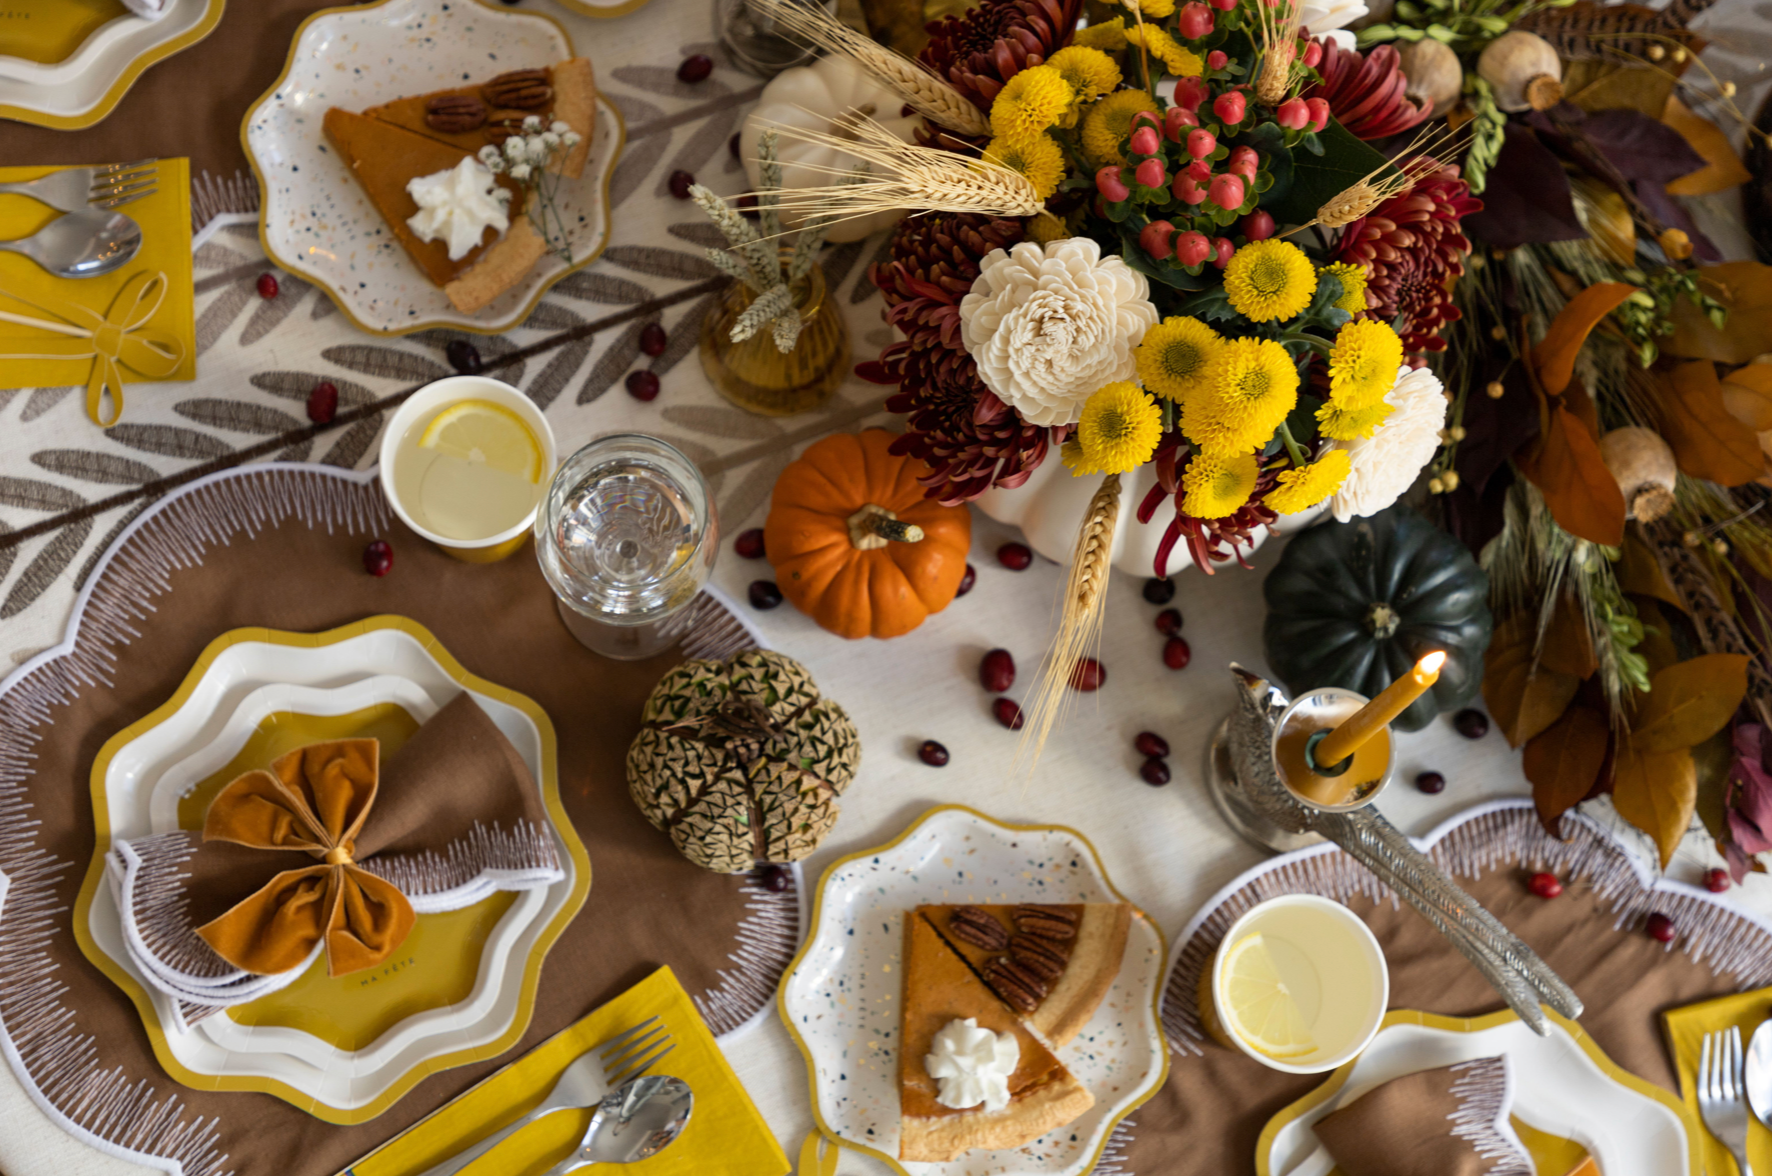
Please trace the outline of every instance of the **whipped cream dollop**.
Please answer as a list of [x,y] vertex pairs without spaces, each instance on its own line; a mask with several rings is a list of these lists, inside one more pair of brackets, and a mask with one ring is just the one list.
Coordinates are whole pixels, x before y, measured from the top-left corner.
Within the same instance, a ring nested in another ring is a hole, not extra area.
[[978,1026],[973,1018],[953,1020],[934,1036],[931,1052],[924,1057],[927,1071],[938,1083],[937,1103],[951,1109],[966,1109],[983,1103],[988,1111],[1000,1111],[1009,1104],[1009,1079],[1019,1062],[1019,1044],[1013,1035],[997,1033]]
[[502,232],[509,227],[507,209],[511,196],[510,192],[498,186],[492,172],[475,158],[466,156],[453,168],[413,179],[407,183],[407,190],[420,210],[406,221],[407,225],[423,240],[445,239],[448,244],[448,258],[453,261],[459,260],[478,244],[486,228],[490,226]]

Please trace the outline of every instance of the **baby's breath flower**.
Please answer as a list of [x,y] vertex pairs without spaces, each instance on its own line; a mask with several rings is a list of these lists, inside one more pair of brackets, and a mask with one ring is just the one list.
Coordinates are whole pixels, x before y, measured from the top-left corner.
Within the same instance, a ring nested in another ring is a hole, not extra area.
[[527,179],[531,172],[531,165],[528,163],[518,163],[511,167],[509,173],[512,179],[521,181]]
[[550,125],[548,129],[552,133],[563,136],[571,131],[570,125],[561,120],[554,120]]
[[544,124],[542,119],[538,116],[532,115],[526,117],[523,121],[522,126],[525,131],[530,132],[541,130]]
[[497,171],[501,169],[504,158],[496,146],[489,144],[482,147],[476,157],[491,170]]
[[520,136],[513,136],[505,140],[503,147],[503,151],[507,159],[514,161],[520,159],[524,149],[524,139]]

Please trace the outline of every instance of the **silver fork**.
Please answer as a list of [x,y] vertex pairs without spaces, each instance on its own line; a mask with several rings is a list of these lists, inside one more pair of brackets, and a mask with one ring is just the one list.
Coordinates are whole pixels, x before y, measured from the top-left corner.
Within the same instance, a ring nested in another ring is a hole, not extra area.
[[1727,1030],[1706,1034],[1702,1042],[1701,1057],[1696,1078],[1698,1105],[1706,1128],[1731,1151],[1738,1165],[1740,1176],[1753,1176],[1746,1154],[1748,1116],[1743,1079],[1743,1051],[1739,1027]]
[[535,1108],[490,1136],[424,1172],[420,1176],[451,1176],[522,1128],[547,1115],[562,1109],[595,1107],[613,1089],[643,1074],[675,1048],[669,1032],[654,1016],[579,1056],[563,1071],[553,1087]]
[[23,194],[64,212],[75,212],[89,208],[114,209],[157,192],[157,159],[146,159],[129,163],[63,169],[30,181],[0,184],[0,193]]

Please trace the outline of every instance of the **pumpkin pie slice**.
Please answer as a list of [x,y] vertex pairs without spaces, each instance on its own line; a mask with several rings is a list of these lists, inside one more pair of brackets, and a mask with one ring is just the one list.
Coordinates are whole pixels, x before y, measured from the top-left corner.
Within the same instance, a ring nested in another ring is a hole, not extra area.
[[[901,1108],[900,1160],[944,1163],[971,1149],[1017,1148],[1076,1119],[1094,1104],[1094,1096],[1065,1068],[1045,1042],[998,998],[920,910],[905,913],[899,1073]],[[992,1112],[983,1104],[963,1109],[948,1108],[937,1101],[939,1083],[928,1073],[925,1061],[936,1035],[954,1021],[969,1019],[996,1033],[1012,1035],[1020,1048],[1017,1065],[1009,1080],[1009,1104]]]
[[1108,992],[1120,968],[1128,938],[1132,907],[1126,903],[1093,904],[928,905],[917,908],[998,995],[1055,1047],[1066,1044],[1083,1028]]
[[366,109],[363,114],[474,154],[489,143],[500,144],[509,132],[519,130],[524,119],[532,115],[565,122],[581,135],[581,142],[559,159],[553,170],[569,178],[579,178],[588,157],[595,127],[596,88],[590,60],[575,58],[545,68],[509,72],[484,82],[402,98]]

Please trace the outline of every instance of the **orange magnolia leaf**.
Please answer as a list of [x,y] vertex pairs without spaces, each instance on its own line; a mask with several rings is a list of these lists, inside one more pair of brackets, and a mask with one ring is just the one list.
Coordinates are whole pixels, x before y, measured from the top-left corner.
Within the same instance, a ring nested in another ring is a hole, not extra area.
[[1696,745],[1722,730],[1741,703],[1747,687],[1747,655],[1716,653],[1703,655],[1664,668],[1652,676],[1650,693],[1643,697],[1633,723],[1632,746],[1645,753],[1667,752]]
[[1532,446],[1516,455],[1515,462],[1520,472],[1540,490],[1556,523],[1572,535],[1612,548],[1623,544],[1626,509],[1622,491],[1601,457],[1596,438],[1569,409],[1558,405],[1548,414],[1548,427]]
[[1754,429],[1728,412],[1713,364],[1705,359],[1679,364],[1666,379],[1660,400],[1662,435],[1672,449],[1680,472],[1727,486],[1738,486],[1752,481],[1766,473],[1766,459]]
[[1553,397],[1562,393],[1571,379],[1576,356],[1595,326],[1635,291],[1636,287],[1621,283],[1601,282],[1588,287],[1569,301],[1551,324],[1544,337],[1532,350],[1532,362],[1545,393]]
[[1573,705],[1551,726],[1527,742],[1523,754],[1523,771],[1533,787],[1534,802],[1542,825],[1553,836],[1558,836],[1561,815],[1577,804],[1591,791],[1604,765],[1612,734],[1604,716],[1589,706]]
[[1591,113],[1604,109],[1619,108],[1635,109],[1652,118],[1660,118],[1668,96],[1679,81],[1676,73],[1666,68],[1616,65],[1589,59],[1566,62],[1563,79],[1566,100]]
[[1626,537],[1620,560],[1613,566],[1620,588],[1627,594],[1650,597],[1684,611],[1684,602],[1668,580],[1652,550],[1636,531]]
[[1706,167],[1665,184],[1668,194],[1679,196],[1698,196],[1721,192],[1740,185],[1752,178],[1721,129],[1713,122],[1695,114],[1681,102],[1677,95],[1670,92],[1660,115],[1661,121],[1678,132],[1706,162]]
[[1733,416],[1758,432],[1772,429],[1772,363],[1756,362],[1732,371],[1722,378],[1721,391],[1724,407]]
[[1613,802],[1620,816],[1655,840],[1664,870],[1693,820],[1697,795],[1696,764],[1689,749],[1650,753],[1637,747],[1627,738],[1620,743],[1614,762]]
[[1490,713],[1511,746],[1518,747],[1551,726],[1566,711],[1581,682],[1576,677],[1535,666],[1536,615],[1524,610],[1515,612],[1497,624],[1486,655],[1482,692]]
[[1564,591],[1557,599],[1552,618],[1544,633],[1544,638],[1539,651],[1539,663],[1542,668],[1584,679],[1598,669],[1599,661],[1588,622],[1572,591]]
[[1669,355],[1737,364],[1748,363],[1768,349],[1767,342],[1772,339],[1772,268],[1753,261],[1735,261],[1698,269],[1699,289],[1729,308],[1729,316],[1722,331],[1711,324],[1703,310],[1684,298],[1675,299],[1669,314],[1675,329],[1657,342],[1662,352]]

